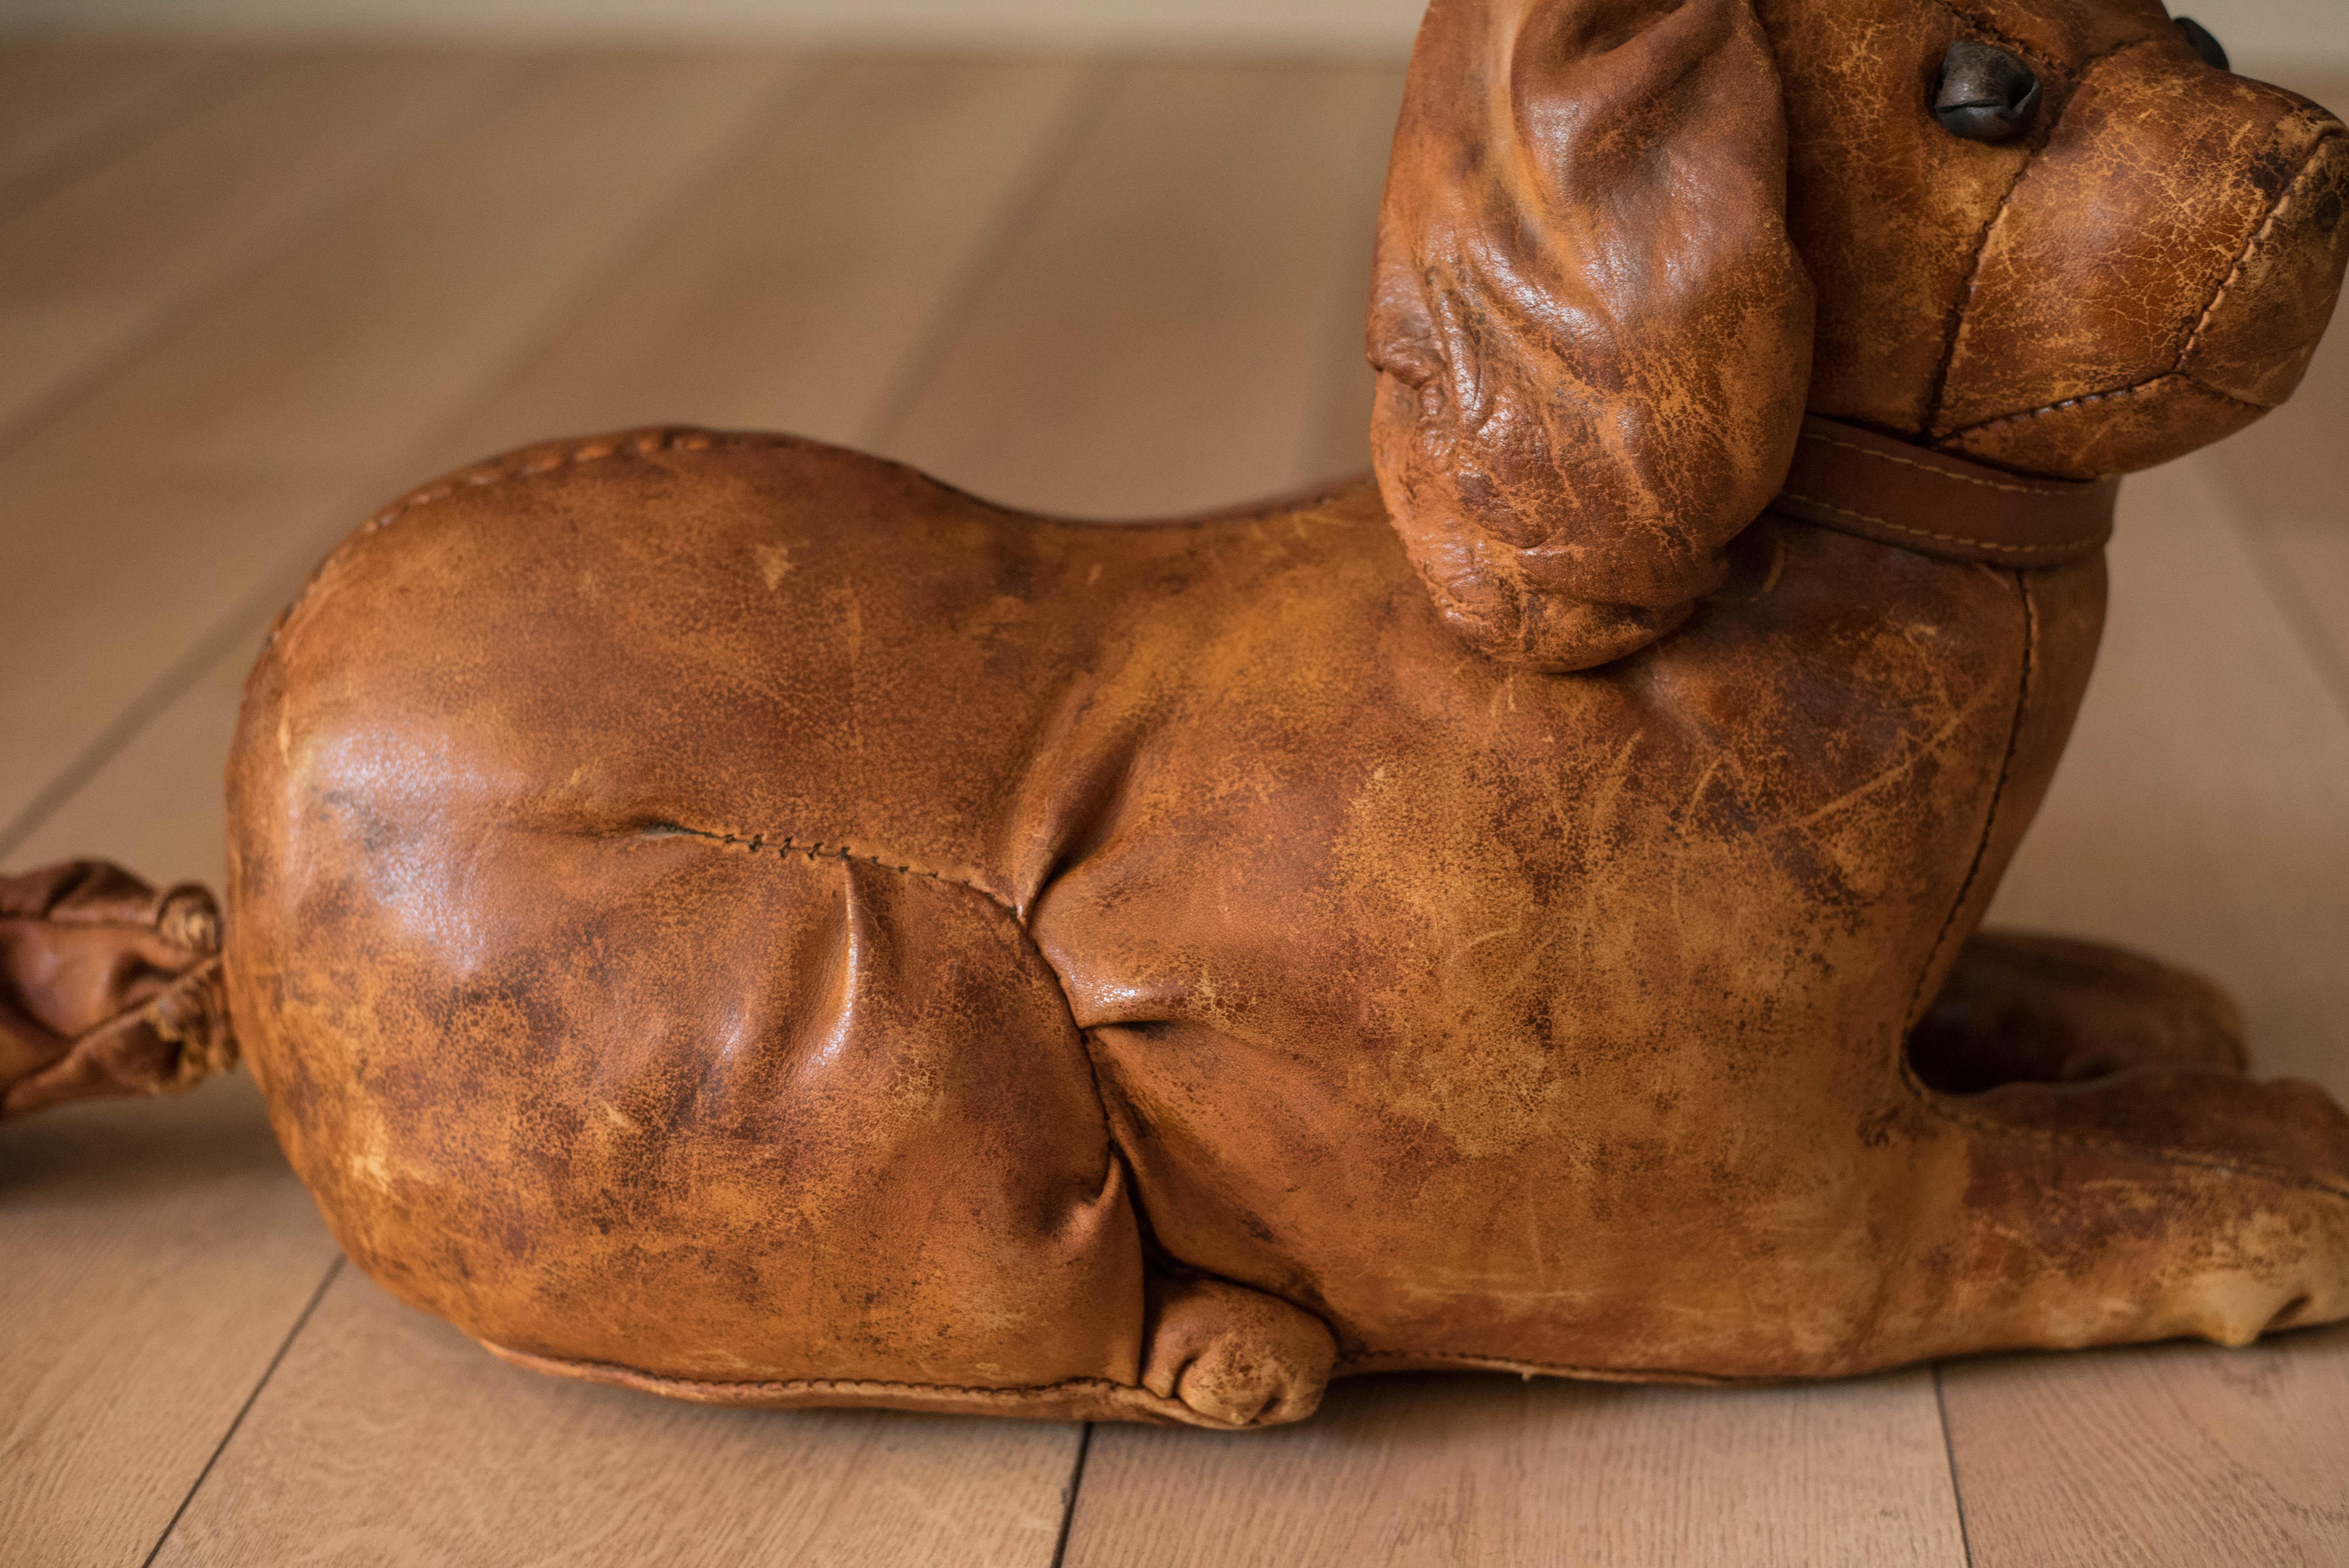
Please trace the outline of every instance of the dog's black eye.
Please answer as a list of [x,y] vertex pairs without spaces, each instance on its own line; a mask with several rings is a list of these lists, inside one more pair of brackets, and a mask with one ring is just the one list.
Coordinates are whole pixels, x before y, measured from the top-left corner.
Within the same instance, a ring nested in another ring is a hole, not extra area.
[[2189,46],[2204,63],[2218,70],[2226,71],[2230,69],[2230,58],[2223,46],[2206,27],[2189,17],[2180,16],[2174,19],[2174,24]]
[[2002,141],[2020,135],[2029,128],[2042,98],[2040,82],[2029,66],[2011,52],[1981,43],[1961,40],[1951,45],[1945,57],[1932,113],[1946,130],[1958,137],[1982,141]]

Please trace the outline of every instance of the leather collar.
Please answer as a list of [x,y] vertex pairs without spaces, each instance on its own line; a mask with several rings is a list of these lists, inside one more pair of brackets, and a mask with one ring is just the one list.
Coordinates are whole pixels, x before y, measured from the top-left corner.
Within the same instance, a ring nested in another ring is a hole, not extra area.
[[2095,554],[2111,535],[2118,478],[2083,481],[2027,478],[1918,447],[1847,424],[1814,416],[1806,418],[1787,479],[1768,511],[1937,558],[2016,567],[2056,566]]

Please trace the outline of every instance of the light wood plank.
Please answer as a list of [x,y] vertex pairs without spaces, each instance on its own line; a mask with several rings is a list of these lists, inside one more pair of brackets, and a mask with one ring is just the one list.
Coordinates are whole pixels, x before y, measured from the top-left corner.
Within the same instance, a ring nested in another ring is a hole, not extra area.
[[8,860],[12,867],[31,868],[84,856],[112,860],[160,886],[193,880],[219,891],[224,884],[226,829],[224,783],[238,706],[245,676],[261,650],[264,626],[248,624],[185,691],[150,719],[123,750],[21,841]]
[[1175,512],[1245,500],[1327,476],[1321,445],[1331,360],[1359,361],[1367,261],[1381,165],[1399,88],[1391,67],[1147,66],[1135,68],[1088,147],[943,355],[936,375],[885,449],[993,500],[1059,512],[1103,517]]
[[[2050,799],[1993,906],[1992,920],[2080,932],[2140,946],[2220,978],[2245,1006],[2257,1070],[2312,1078],[2349,1099],[2349,728],[2313,662],[2261,585],[2243,535],[2230,525],[2206,458],[2131,480],[2113,553],[2114,606],[2103,658]],[[2331,1327],[2233,1351],[2200,1346],[1951,1364],[1943,1391],[1976,1564],[2339,1563],[2349,1559],[2349,1330]]]
[[252,65],[254,57],[191,43],[57,39],[15,39],[0,46],[0,211],[79,164],[153,129],[175,112],[229,84]]
[[886,57],[827,63],[823,88],[596,296],[578,328],[559,335],[464,426],[445,459],[457,462],[532,440],[660,422],[779,429],[824,439],[872,445],[895,386],[967,274],[986,264],[1000,227],[1022,222],[1027,184],[1051,181],[1091,130],[1112,74],[1074,60],[985,61]]
[[501,73],[482,55],[309,53],[266,61],[243,86],[180,117],[167,133],[149,137],[63,181],[0,219],[0,441],[99,374],[212,288],[271,254],[370,178],[466,117],[486,109]]
[[722,1411],[542,1377],[498,1363],[452,1328],[402,1307],[347,1267],[338,1276],[160,1555],[159,1563],[493,1563],[502,1564],[776,1563],[1050,1564],[1080,1433],[1069,1424],[990,1422],[877,1412]]
[[503,61],[490,118],[410,160],[370,196],[316,231],[0,459],[0,855],[21,832],[24,809],[167,666],[198,644],[261,584],[316,556],[324,527],[355,518],[406,480],[420,439],[473,404],[554,328],[653,225],[697,191],[775,107],[796,67],[771,54]]
[[1998,1361],[1947,1369],[1951,1421],[1976,1568],[2209,1568],[2215,1563],[2333,1568],[2349,1560],[2349,1345],[2338,1331],[2292,1335],[2239,1352],[2185,1345]]
[[1312,1422],[1268,1433],[1223,1435],[1102,1428],[1094,1436],[1066,1553],[1069,1568],[1143,1568],[1151,1564],[1429,1564],[1609,1563],[1867,1565],[1962,1564],[1964,1553],[1928,1372],[1799,1391],[1645,1387],[1463,1375],[1371,1378],[1337,1384]]
[[45,1568],[140,1562],[158,1538],[289,1331],[336,1250],[304,1191],[287,1171],[249,1079],[221,1079],[175,1099],[76,1105],[0,1129],[0,1563]]
[[[1049,1562],[1077,1429],[850,1417],[841,1422],[690,1411],[647,1398],[556,1385],[503,1368],[453,1335],[347,1281],[312,1329],[345,1323],[341,1350],[316,1359],[307,1329],[172,1539],[172,1553],[215,1561],[278,1561],[307,1550],[388,1560],[670,1560],[680,1507],[705,1520],[709,1561],[793,1541],[837,1557],[854,1538],[895,1561]],[[1085,121],[1098,75],[1066,62],[975,66],[922,62],[843,62],[595,290],[572,301],[570,318],[460,420],[418,437],[402,479],[530,437],[680,416],[721,424],[811,425],[842,438],[863,432],[938,296],[983,252],[1032,167],[1064,160],[1063,144]],[[218,878],[223,830],[219,786],[242,679],[258,644],[259,620],[17,851],[24,863],[99,851],[162,878]],[[274,1291],[278,1312],[299,1311],[316,1265],[238,1284]],[[561,1500],[572,1533],[509,1505],[521,1496]],[[436,1525],[407,1518],[418,1486],[446,1501]],[[390,1344],[390,1361],[347,1356],[354,1337]],[[416,1451],[382,1449],[388,1432],[419,1434]],[[332,1458],[288,1471],[287,1452]]]
[[346,511],[260,593],[233,638],[119,755],[18,842],[9,859],[29,866],[87,852],[111,856],[155,879],[221,882],[225,830],[221,788],[240,692],[266,621],[334,540],[398,488],[447,467],[528,440],[667,420],[781,428],[843,440],[869,439],[897,366],[918,345],[930,307],[978,257],[1030,168],[1055,159],[1098,95],[1099,74],[1065,62],[977,66],[865,61],[826,71],[827,86],[761,134],[740,161],[595,291],[574,303],[574,315],[463,418],[419,436],[397,475]]

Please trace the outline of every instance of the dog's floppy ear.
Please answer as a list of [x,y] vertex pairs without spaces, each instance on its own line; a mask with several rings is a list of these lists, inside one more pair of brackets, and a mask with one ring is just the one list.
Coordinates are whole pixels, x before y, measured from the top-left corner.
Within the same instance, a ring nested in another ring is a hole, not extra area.
[[1721,550],[1769,500],[1791,459],[1807,386],[1813,300],[1785,228],[1785,127],[1775,63],[1747,0],[1434,0],[1420,32],[1382,205],[1370,331],[1371,357],[1381,373],[1372,439],[1382,494],[1413,560],[1447,622],[1491,656],[1553,671],[1583,668],[1629,653],[1671,630],[1725,571]]

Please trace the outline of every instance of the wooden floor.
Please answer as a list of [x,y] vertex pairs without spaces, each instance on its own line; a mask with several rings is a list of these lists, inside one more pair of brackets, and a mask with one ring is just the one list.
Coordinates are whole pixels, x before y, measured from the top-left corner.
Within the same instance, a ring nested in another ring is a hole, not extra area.
[[[782,428],[885,449],[1003,500],[1110,515],[1196,508],[1361,467],[1368,387],[1359,351],[1371,223],[1401,71],[1392,64],[803,57],[741,50],[669,54],[314,53],[14,45],[0,47],[0,854],[10,869],[95,851],[165,879],[220,876],[222,772],[238,686],[265,621],[339,533],[412,480],[521,440],[666,419]],[[2237,1352],[2199,1346],[1960,1362],[1835,1387],[1732,1392],[1416,1377],[1342,1384],[1306,1427],[1253,1437],[910,1417],[718,1412],[537,1377],[498,1363],[346,1269],[240,1077],[178,1100],[84,1107],[0,1130],[0,1560],[11,1564],[381,1563],[2098,1564],[2349,1563],[2349,1331],[2310,1331]],[[2264,1070],[2311,1077],[2349,1099],[2349,329],[2291,408],[2222,449],[2133,481],[2123,505],[2110,636],[2071,754],[2000,901],[1999,918],[2127,940],[2220,975],[2245,1003]]]

